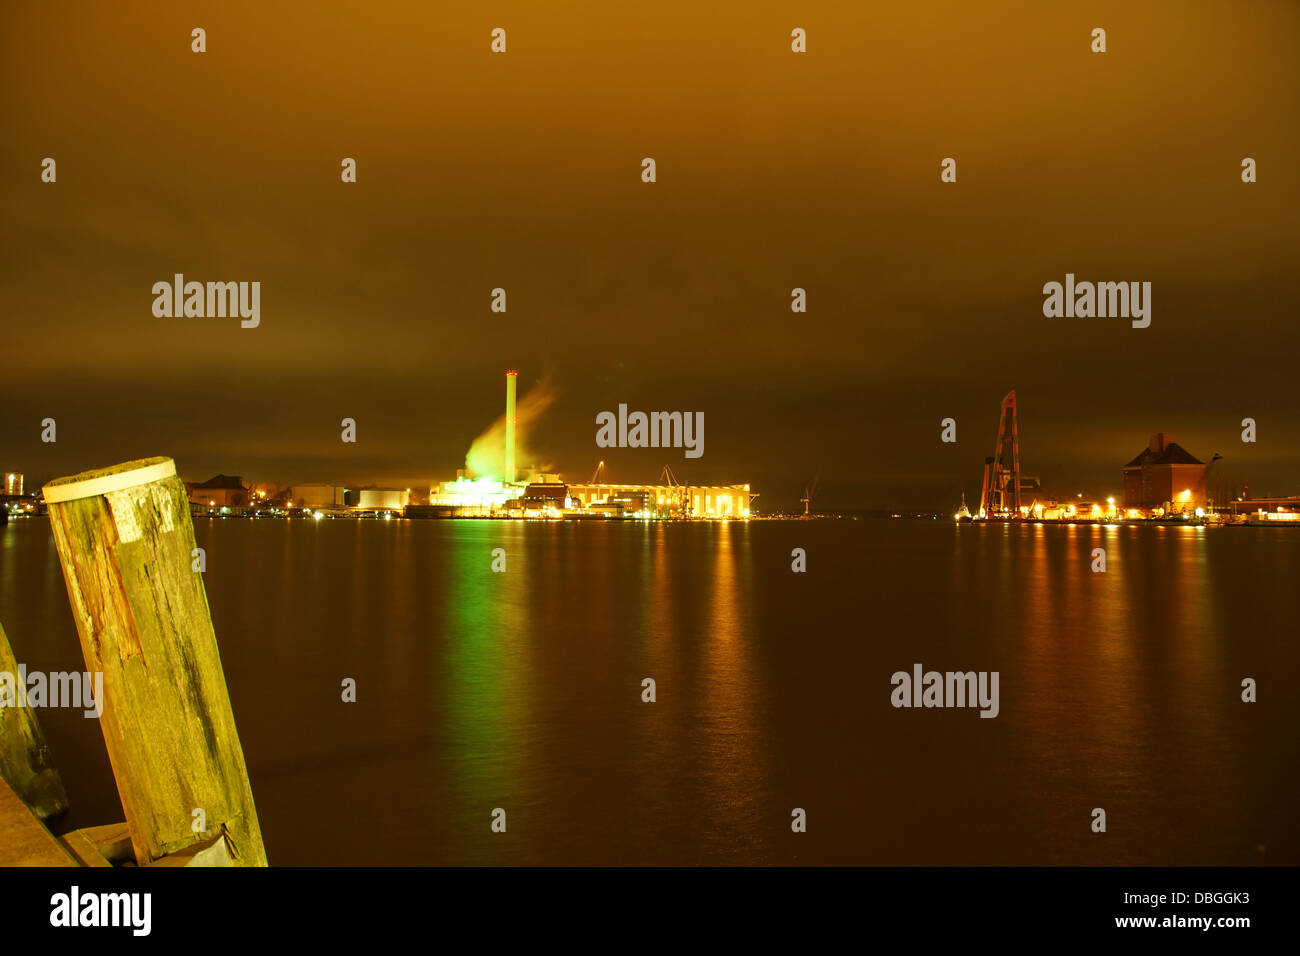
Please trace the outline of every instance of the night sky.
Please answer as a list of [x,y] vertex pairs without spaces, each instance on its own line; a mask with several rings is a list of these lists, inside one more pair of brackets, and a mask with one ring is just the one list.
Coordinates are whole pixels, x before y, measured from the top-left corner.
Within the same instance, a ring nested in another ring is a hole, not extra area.
[[[1300,6],[1290,3],[1027,3],[280,4],[7,4],[0,18],[0,286],[6,349],[0,380],[0,466],[37,481],[143,456],[172,455],[185,477],[423,487],[454,475],[473,439],[503,413],[505,368],[518,368],[521,398],[544,387],[553,401],[525,438],[539,461],[581,481],[605,458],[609,481],[653,481],[666,461],[683,481],[753,484],[759,509],[794,508],[806,482],[821,474],[821,507],[952,510],[964,489],[973,504],[1005,392],[1018,390],[1022,467],[1059,495],[1116,493],[1122,466],[1162,430],[1257,493],[1300,494],[1300,405],[1297,383]],[[1070,272],[1083,281],[1152,281],[1152,326],[1134,330],[1125,319],[1044,318],[1042,286]],[[706,451],[597,449],[595,415],[623,402],[633,409],[703,411]],[[155,318],[151,287],[178,272],[195,281],[261,281],[261,327],[218,318]],[[941,418],[957,419],[958,444],[939,442]],[[339,442],[342,417],[357,420],[358,444]],[[808,314],[791,313],[791,288],[807,289]],[[341,158],[357,159],[358,183],[340,182]],[[489,311],[492,288],[507,289],[508,313]],[[791,28],[807,30],[808,53],[790,52]],[[42,418],[57,419],[58,443],[40,442]],[[507,29],[508,53],[490,53],[490,32]],[[942,158],[957,159],[957,183],[940,183]],[[1244,416],[1258,421],[1258,444],[1241,443]],[[1241,183],[1242,158],[1258,161],[1258,183]],[[207,29],[207,53],[190,52],[194,26]],[[45,156],[57,159],[57,184],[40,182]],[[657,183],[641,182],[641,158],[657,160]],[[1107,29],[1107,53],[1089,50],[1096,26]]]

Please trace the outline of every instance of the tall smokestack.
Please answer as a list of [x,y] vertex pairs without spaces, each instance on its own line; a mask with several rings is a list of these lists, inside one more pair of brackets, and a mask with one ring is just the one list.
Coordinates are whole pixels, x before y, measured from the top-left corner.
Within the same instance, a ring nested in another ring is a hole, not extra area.
[[516,415],[516,388],[517,372],[509,369],[506,373],[506,410],[505,433],[505,482],[513,484],[516,480],[515,449]]

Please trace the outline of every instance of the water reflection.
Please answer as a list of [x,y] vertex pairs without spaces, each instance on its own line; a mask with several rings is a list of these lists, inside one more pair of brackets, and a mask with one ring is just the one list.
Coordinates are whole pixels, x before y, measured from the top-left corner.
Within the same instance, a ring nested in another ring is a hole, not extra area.
[[[195,528],[210,557],[205,582],[270,856],[275,863],[918,863],[1187,863],[1300,862],[1296,823],[1298,698],[1272,689],[1296,683],[1293,581],[1300,572],[1300,537],[1294,530],[1036,526],[974,527],[899,521],[728,524],[200,521]],[[20,659],[79,669],[79,647],[47,525],[27,520],[0,529],[0,614]],[[83,826],[122,819],[98,726],[53,710],[41,716]],[[890,709],[887,674],[912,663],[1001,671],[1001,715]],[[1113,825],[1102,841],[1086,825],[1093,806],[1106,807]],[[1241,704],[1243,676],[1260,678],[1263,704]],[[339,679],[358,677],[358,704],[340,706]],[[809,833],[790,837],[791,807],[809,809]],[[507,809],[509,834],[500,840],[488,827],[494,806]],[[792,546],[809,547],[809,573],[790,574]],[[658,702],[640,701],[644,676],[658,680]],[[507,551],[507,573],[490,571],[495,547]],[[1106,549],[1107,572],[1091,572],[1093,549]]]
[[507,807],[507,828],[511,812],[522,818],[529,808],[522,803],[519,786],[539,748],[529,717],[530,703],[543,691],[533,665],[529,633],[518,593],[524,582],[520,567],[511,575],[507,548],[507,572],[497,574],[491,570],[492,550],[474,537],[453,544],[442,567],[445,575],[435,588],[448,626],[427,637],[442,649],[433,663],[441,693],[442,711],[431,714],[441,747],[435,755],[438,774],[455,787],[457,825],[468,831],[488,832],[491,810]]
[[762,693],[755,670],[747,599],[751,593],[747,578],[748,558],[741,554],[749,526],[723,523],[712,526],[714,556],[703,672],[705,734],[703,741],[710,818],[717,833],[714,839],[721,853],[748,855],[763,836],[765,814],[771,816],[762,766],[764,757],[759,753],[760,733],[757,711],[758,696]]

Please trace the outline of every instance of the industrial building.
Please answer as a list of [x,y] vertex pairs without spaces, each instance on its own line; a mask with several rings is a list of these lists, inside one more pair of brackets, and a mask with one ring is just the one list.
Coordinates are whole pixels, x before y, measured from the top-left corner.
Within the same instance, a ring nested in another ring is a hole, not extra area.
[[409,490],[397,489],[374,489],[368,488],[358,490],[356,494],[355,508],[366,511],[402,511],[409,502]]
[[1175,441],[1172,435],[1158,433],[1151,436],[1148,446],[1123,468],[1123,500],[1125,509],[1144,511],[1162,510],[1167,513],[1192,512],[1207,505],[1206,477],[1207,465],[1194,457]]
[[602,482],[603,461],[589,483],[565,484],[557,474],[532,472],[527,481],[520,481],[516,458],[517,417],[516,412],[517,371],[506,371],[506,393],[504,477],[483,476],[467,477],[462,469],[454,481],[443,481],[430,490],[428,504],[409,507],[406,513],[411,516],[462,517],[476,516],[561,517],[607,516],[622,517],[749,518],[753,495],[748,484],[697,486],[679,484],[669,468],[664,469],[662,484],[623,484]]
[[590,508],[595,505],[619,504],[630,513],[669,517],[726,517],[739,518],[750,517],[751,496],[749,484],[718,486],[695,486],[676,484],[576,484],[568,486],[576,507]]
[[519,496],[506,502],[506,509],[511,512],[522,512],[524,516],[544,516],[553,517],[562,515],[573,508],[573,502],[567,485],[557,482],[534,482],[528,484]]
[[347,488],[322,484],[311,485],[294,485],[290,490],[288,506],[295,508],[345,508]]
[[187,495],[191,504],[205,508],[241,508],[247,506],[250,501],[249,490],[240,477],[221,474],[202,482],[187,485]]
[[1231,502],[1231,511],[1234,516],[1243,516],[1252,523],[1266,524],[1284,522],[1300,526],[1300,497],[1290,496],[1286,497],[1243,498]]
[[319,484],[315,485],[295,485],[290,489],[286,504],[291,508],[312,510],[341,511],[346,509],[360,511],[386,511],[401,512],[410,501],[409,489],[364,488],[352,489],[341,486]]
[[[565,484],[555,475],[547,475],[548,480],[513,485],[490,478],[468,479],[460,475],[454,482],[443,482],[430,493],[429,505],[436,516],[486,517],[496,515],[572,517],[584,514],[615,516],[701,518],[748,518],[751,513],[752,493],[748,484],[720,486],[693,486],[677,484]],[[423,508],[408,513],[427,514]]]
[[35,513],[44,513],[44,506],[36,495],[24,495],[24,474],[15,472],[5,472],[3,493],[0,493],[0,524],[7,523],[11,512],[16,515],[27,515]]

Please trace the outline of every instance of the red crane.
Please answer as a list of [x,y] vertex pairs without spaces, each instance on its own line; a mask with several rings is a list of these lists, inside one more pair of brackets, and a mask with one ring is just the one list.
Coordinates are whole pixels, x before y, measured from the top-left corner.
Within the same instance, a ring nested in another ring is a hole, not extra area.
[[980,515],[986,518],[1009,512],[1019,516],[1021,505],[1016,394],[1013,389],[1003,398],[994,456],[985,460],[983,480],[980,503]]

